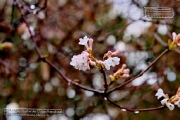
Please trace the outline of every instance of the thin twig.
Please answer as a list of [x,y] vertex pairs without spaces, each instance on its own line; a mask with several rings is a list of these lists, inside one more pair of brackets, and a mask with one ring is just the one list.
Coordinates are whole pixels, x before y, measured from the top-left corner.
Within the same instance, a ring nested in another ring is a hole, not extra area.
[[102,91],[90,88],[87,87],[80,84],[76,82],[75,82],[67,77],[60,71],[58,67],[57,67],[48,60],[45,59],[46,64],[47,63],[59,73],[59,75],[69,83],[70,83],[76,86],[85,90],[90,91],[101,94],[105,93]]
[[36,40],[35,42],[34,36],[31,30],[30,31],[30,27],[27,21],[26,20],[24,15],[23,14],[19,4],[17,0],[14,0],[14,1],[17,6],[22,18],[28,29],[28,31],[30,34],[31,41],[32,41],[35,47],[35,49],[37,53],[40,58],[44,58],[43,57],[40,52],[39,47],[37,45]]
[[165,108],[165,106],[161,106],[150,108],[136,109],[129,108],[125,107],[123,107],[117,104],[108,98],[107,99],[108,103],[109,102],[123,111],[127,111],[137,113],[144,111],[150,111],[159,110]]
[[106,75],[104,70],[102,68],[101,71],[102,75],[103,73],[104,83],[104,88],[105,88],[104,92],[106,95],[108,88],[108,87]]
[[13,68],[8,64],[1,59],[0,60],[0,64],[3,65],[3,66],[11,71],[16,74],[19,72]]
[[136,111],[150,111],[159,110],[167,107],[165,106],[158,106],[160,107],[148,108],[140,109],[136,109]]
[[166,47],[167,47],[167,43],[162,40],[157,33],[155,33],[153,34],[157,41],[162,45]]
[[155,64],[161,57],[169,51],[170,50],[166,49],[152,62],[145,70],[144,70],[134,77],[125,82],[126,83],[121,84],[118,86],[114,88],[113,88],[107,92],[109,94],[114,91],[119,89],[123,87],[137,78],[141,76]]

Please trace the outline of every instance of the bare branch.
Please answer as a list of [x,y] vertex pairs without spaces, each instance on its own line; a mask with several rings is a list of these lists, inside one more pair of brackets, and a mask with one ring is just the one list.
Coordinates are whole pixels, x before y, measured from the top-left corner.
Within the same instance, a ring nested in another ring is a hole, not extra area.
[[56,66],[49,61],[45,59],[46,64],[47,63],[58,72],[61,77],[69,83],[74,85],[85,90],[90,91],[101,94],[103,94],[103,91],[101,91],[89,88],[80,84],[76,82],[75,82],[64,75]]
[[127,107],[123,107],[117,104],[108,98],[107,101],[109,102],[123,111],[127,111],[137,113],[144,111],[150,111],[159,110],[165,108],[165,106],[160,106],[152,108],[136,109],[128,108]]
[[104,88],[105,88],[104,92],[106,95],[107,89],[108,91],[108,86],[106,76],[105,72],[102,68],[101,70],[102,75],[103,73],[104,83]]

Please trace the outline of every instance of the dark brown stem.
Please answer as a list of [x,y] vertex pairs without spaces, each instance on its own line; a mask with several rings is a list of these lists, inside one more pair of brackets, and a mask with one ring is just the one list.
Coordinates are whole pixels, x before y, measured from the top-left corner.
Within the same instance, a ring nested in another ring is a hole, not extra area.
[[167,106],[158,106],[160,107],[149,108],[139,109],[135,109],[138,111],[150,111],[159,110],[165,108]]
[[58,72],[61,77],[69,83],[74,85],[85,90],[91,91],[96,93],[103,94],[103,91],[92,89],[82,85],[76,82],[75,82],[64,75],[59,69],[60,68],[58,68],[48,60],[45,59],[46,64],[47,63]]
[[167,47],[167,43],[163,41],[157,33],[154,33],[154,36],[157,41],[162,45],[166,47]]
[[166,49],[152,62],[145,70],[144,70],[134,77],[130,79],[122,84],[118,85],[120,86],[115,87],[108,91],[108,95],[109,94],[114,91],[122,88],[126,85],[131,82],[137,78],[141,76],[153,66],[161,57],[169,51],[170,50]]
[[103,69],[104,68],[101,68],[101,73],[103,74],[104,82],[104,88],[105,88],[104,92],[106,95],[108,88],[107,80],[105,72]]
[[107,99],[108,103],[109,102],[123,111],[127,111],[137,113],[144,111],[150,111],[159,110],[165,108],[165,106],[160,106],[152,108],[136,109],[128,108],[127,107],[123,107],[117,104],[108,98]]
[[24,15],[23,14],[19,4],[17,1],[18,0],[14,0],[15,5],[16,4],[19,11],[23,20],[26,25],[28,29],[28,31],[30,34],[31,41],[32,41],[35,47],[35,49],[37,53],[40,58],[43,58],[43,56],[42,56],[38,46],[37,46],[36,42],[34,38],[34,36],[31,30],[30,31],[30,27],[27,21],[26,20]]

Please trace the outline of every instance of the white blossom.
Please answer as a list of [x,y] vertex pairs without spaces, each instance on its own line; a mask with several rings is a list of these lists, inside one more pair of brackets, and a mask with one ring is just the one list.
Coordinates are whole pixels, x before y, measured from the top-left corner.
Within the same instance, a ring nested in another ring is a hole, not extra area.
[[161,88],[159,89],[158,90],[158,91],[155,96],[157,96],[159,100],[161,97],[165,97],[163,98],[165,99],[161,100],[161,104],[168,107],[170,109],[168,110],[173,110],[175,107],[176,104],[179,108],[180,106],[180,99],[179,95],[180,87],[178,90],[175,96],[171,96],[173,97],[169,98],[168,94],[164,94],[163,90]]
[[173,104],[177,105],[180,109],[180,98],[178,101]]
[[174,32],[172,33],[173,41],[177,39],[176,38],[177,34]]
[[180,46],[180,34],[177,35],[174,31],[172,34],[173,38],[173,41],[177,41],[177,45]]
[[110,70],[111,65],[113,68],[114,66],[119,64],[120,58],[116,57],[108,57],[108,59],[103,62],[105,66],[106,69],[109,70]]
[[81,54],[73,56],[73,58],[71,60],[70,65],[74,66],[75,68],[81,70],[86,71],[90,69],[89,64],[89,58],[88,55],[90,54],[85,51],[84,50]]
[[161,104],[164,105],[168,102],[168,98],[164,98],[166,99],[161,100]]
[[157,99],[160,99],[161,97],[165,97],[165,95],[162,89],[160,87],[155,95],[156,97],[157,95]]
[[96,64],[96,62],[95,62],[90,59],[89,58],[89,62],[91,66],[95,66]]
[[[87,48],[85,49],[92,49],[93,43],[93,39],[92,38],[88,38],[86,35],[84,38],[80,38],[79,41],[78,45],[79,43],[79,45],[83,45]],[[89,43],[89,44],[88,45],[88,43]]]
[[166,99],[161,100],[161,104],[164,105],[165,105],[171,110],[175,109],[174,108],[174,105],[172,103],[168,102],[169,98],[164,98]]
[[174,108],[174,105],[168,102],[167,101],[166,106],[171,110],[175,109]]
[[78,45],[79,44],[80,45],[84,45],[87,49],[88,47],[88,43],[89,39],[86,35],[84,38],[80,38],[79,41]]

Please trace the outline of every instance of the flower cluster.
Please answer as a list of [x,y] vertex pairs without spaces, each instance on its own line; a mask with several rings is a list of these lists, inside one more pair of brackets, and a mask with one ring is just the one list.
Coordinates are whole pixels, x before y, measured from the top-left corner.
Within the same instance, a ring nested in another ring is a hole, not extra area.
[[169,50],[172,50],[178,46],[180,46],[180,34],[177,35],[174,31],[172,34],[173,40],[172,41],[170,40],[169,39],[168,44]]
[[179,86],[178,90],[175,95],[170,98],[169,99],[169,95],[168,94],[164,94],[163,90],[161,88],[159,89],[158,90],[156,94],[154,95],[157,96],[158,99],[163,98],[163,100],[161,100],[161,104],[164,105],[165,105],[171,110],[172,110],[176,107],[173,105],[178,105],[176,106],[180,107],[180,88]]
[[116,72],[112,75],[110,75],[110,79],[112,82],[118,79],[119,78],[128,78],[129,76],[129,74],[130,70],[126,68],[126,64],[123,64],[121,68],[116,71],[118,72]]
[[74,66],[77,69],[85,71],[90,70],[90,66],[97,67],[99,69],[103,68],[104,69],[110,70],[111,65],[113,67],[114,67],[119,64],[120,60],[120,58],[116,57],[112,57],[115,56],[118,54],[118,51],[113,52],[109,51],[104,55],[103,60],[104,61],[100,60],[97,60],[92,54],[93,39],[92,38],[88,38],[86,35],[84,38],[80,38],[79,40],[79,44],[85,46],[86,50],[81,53],[81,54],[73,56],[73,58],[71,60],[70,65]]
[[75,67],[77,69],[85,71],[90,70],[89,64],[93,66],[97,65],[96,64],[95,62],[91,61],[91,59],[89,57],[89,53],[85,51],[84,50],[81,54],[73,56],[74,57],[70,60],[72,60],[70,64],[71,65]]

